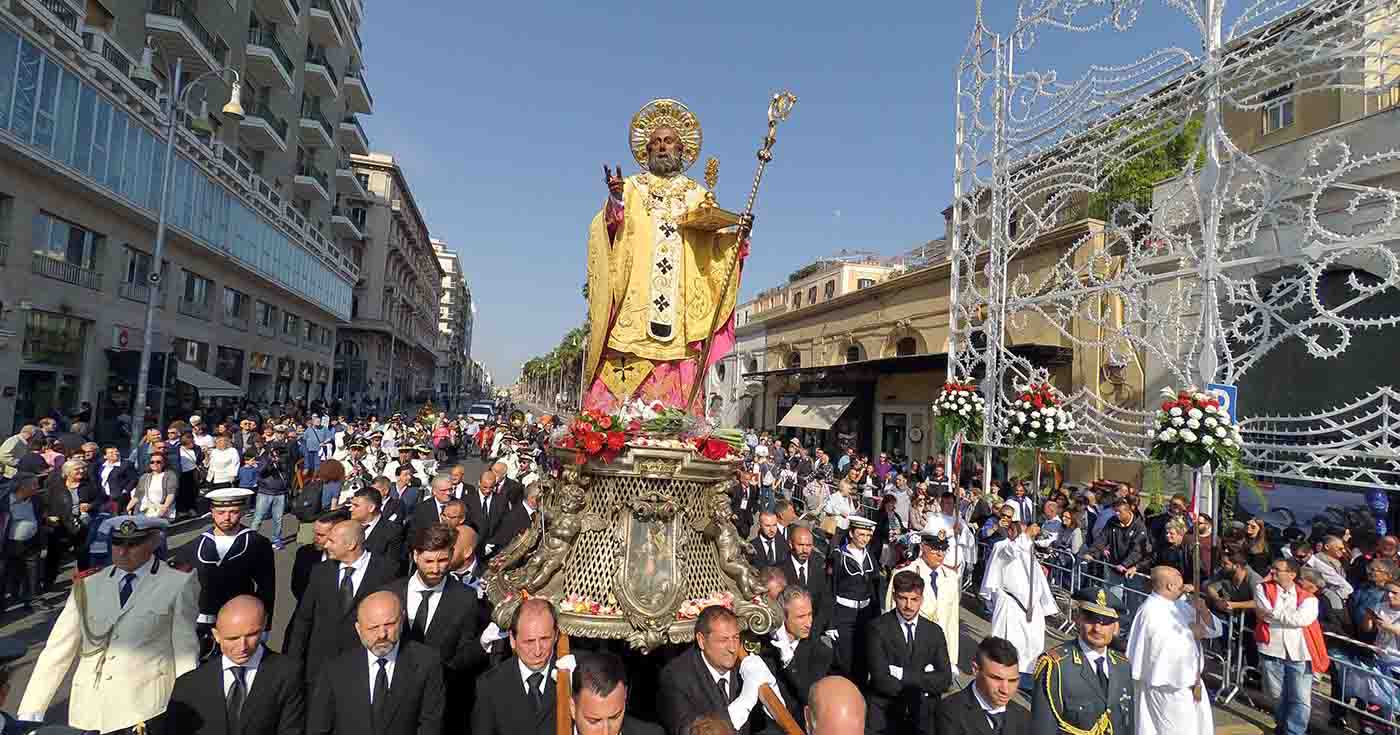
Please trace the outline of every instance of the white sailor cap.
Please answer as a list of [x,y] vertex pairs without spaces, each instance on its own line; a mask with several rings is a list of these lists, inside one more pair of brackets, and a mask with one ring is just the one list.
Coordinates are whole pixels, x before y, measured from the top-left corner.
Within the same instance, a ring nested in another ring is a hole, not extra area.
[[241,506],[254,496],[254,492],[245,488],[230,487],[208,492],[205,497],[213,508],[223,508]]
[[110,518],[103,522],[102,530],[109,530],[111,539],[115,541],[139,541],[145,539],[153,533],[163,530],[170,524],[164,519],[138,515],[123,515]]
[[861,529],[874,530],[877,524],[874,521],[863,516],[856,516],[854,515],[849,518],[849,525],[850,529]]

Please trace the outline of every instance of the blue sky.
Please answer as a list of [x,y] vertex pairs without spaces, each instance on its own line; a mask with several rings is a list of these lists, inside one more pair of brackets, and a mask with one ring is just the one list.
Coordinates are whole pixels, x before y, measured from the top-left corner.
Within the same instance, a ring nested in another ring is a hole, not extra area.
[[[640,106],[654,97],[678,97],[699,115],[704,131],[704,156],[720,158],[720,204],[738,210],[748,192],[770,93],[789,87],[801,101],[783,128],[759,197],[754,245],[744,273],[743,297],[780,282],[801,265],[847,247],[894,255],[945,233],[942,217],[951,189],[954,69],[972,26],[972,0],[872,4],[760,2],[543,4],[414,0],[410,3],[367,0],[364,29],[368,80],[376,102],[376,113],[363,119],[374,148],[399,159],[434,237],[446,240],[461,256],[478,308],[472,355],[485,363],[499,385],[512,383],[523,360],[552,348],[564,331],[582,323],[586,228],[604,198],[603,163],[637,171],[626,148],[627,121]],[[1132,33],[1054,39],[1029,57],[1075,74],[1094,56],[1106,63],[1124,63],[1165,42],[1189,40],[1184,22],[1155,11]],[[989,16],[1002,23],[1015,11],[1010,1],[988,0]]]

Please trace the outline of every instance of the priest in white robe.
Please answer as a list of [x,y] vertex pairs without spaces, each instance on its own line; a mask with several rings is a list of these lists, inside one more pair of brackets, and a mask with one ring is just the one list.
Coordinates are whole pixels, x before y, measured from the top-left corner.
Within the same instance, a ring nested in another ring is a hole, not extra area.
[[1009,640],[1018,652],[1018,669],[1023,675],[1023,681],[1028,679],[1045,647],[1046,617],[1058,613],[1058,608],[1043,568],[1033,555],[1032,534],[1023,533],[1020,522],[1012,522],[1007,529],[1008,538],[996,544],[990,552],[979,595],[993,607],[991,635]]
[[942,563],[962,580],[977,563],[977,541],[972,529],[956,512],[956,497],[950,492],[944,492],[939,501],[939,508],[928,513],[925,519],[923,530],[943,535],[949,541],[949,549]]
[[1184,580],[1176,568],[1157,567],[1152,570],[1152,593],[1139,609],[1133,621],[1126,650],[1135,686],[1135,714],[1138,735],[1206,735],[1213,732],[1213,719],[1210,700],[1201,681],[1203,658],[1199,640],[1223,635],[1223,628],[1219,619],[1212,615],[1199,596],[1192,605],[1184,599]]

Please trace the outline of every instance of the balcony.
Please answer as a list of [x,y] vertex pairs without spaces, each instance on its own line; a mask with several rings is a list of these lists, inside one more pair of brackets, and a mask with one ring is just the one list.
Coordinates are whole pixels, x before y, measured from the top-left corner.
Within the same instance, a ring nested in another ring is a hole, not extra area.
[[258,335],[263,337],[274,338],[277,336],[277,330],[275,325],[259,323],[256,330]]
[[154,42],[161,47],[164,58],[183,58],[186,72],[193,77],[226,65],[229,51],[227,44],[211,32],[198,18],[193,0],[149,0],[146,21],[147,30]]
[[359,240],[364,238],[363,227],[363,219],[359,225],[350,217],[351,213],[338,206],[332,208],[331,223],[339,237]]
[[328,178],[326,174],[308,162],[303,162],[298,166],[297,173],[294,179],[294,184],[298,195],[306,199],[318,199],[326,202],[330,201]]
[[242,331],[248,331],[249,327],[249,321],[247,317],[235,315],[224,312],[222,316],[222,322],[225,326]]
[[178,303],[178,313],[206,321],[210,320],[210,308],[208,304],[190,301],[182,297]]
[[309,49],[304,65],[304,88],[306,93],[313,96],[334,99],[338,99],[339,93],[339,80],[329,60],[325,57],[324,50],[319,49],[313,52]]
[[280,82],[281,91],[291,93],[293,86],[294,66],[289,56],[280,43],[276,30],[271,28],[255,29],[249,28],[245,53],[247,70],[258,79],[276,82]]
[[348,153],[359,155],[368,155],[370,151],[368,139],[358,120],[353,114],[344,118],[339,127],[339,141]]
[[336,175],[338,193],[355,199],[368,199],[369,195],[361,183],[350,160],[346,156],[342,155],[337,158]]
[[259,150],[275,149],[284,153],[287,149],[288,123],[270,111],[265,102],[260,102],[245,111],[245,118],[240,121],[240,136],[249,147]]
[[346,103],[347,111],[354,113],[367,114],[372,114],[374,102],[362,68],[347,70],[343,80],[343,89],[346,95]]
[[102,276],[100,272],[86,268],[36,252],[32,256],[31,273],[76,285],[96,291],[100,291],[101,287]]
[[[151,290],[149,286],[143,283],[121,283],[118,290],[119,296],[122,298],[143,304],[147,303]],[[165,291],[161,290],[158,294],[155,304],[157,308],[164,308],[165,304]]]
[[29,18],[34,24],[36,30],[52,32],[56,45],[76,50],[82,46],[80,26],[83,19],[78,11],[71,5],[63,0],[25,0],[9,3],[9,7],[14,14],[23,18]]
[[341,48],[344,44],[344,35],[342,31],[341,23],[332,6],[330,0],[312,0],[309,15],[309,38],[317,44],[329,48]]
[[105,66],[109,76],[125,79],[129,79],[131,70],[136,64],[116,42],[104,33],[89,32],[83,32],[83,45],[95,58],[100,60],[100,65]]
[[290,25],[296,27],[300,19],[301,9],[298,0],[255,0],[255,8],[259,17],[271,22]]
[[334,138],[331,126],[319,109],[310,104],[304,103],[300,118],[300,138],[303,144],[312,148],[331,148],[334,144]]

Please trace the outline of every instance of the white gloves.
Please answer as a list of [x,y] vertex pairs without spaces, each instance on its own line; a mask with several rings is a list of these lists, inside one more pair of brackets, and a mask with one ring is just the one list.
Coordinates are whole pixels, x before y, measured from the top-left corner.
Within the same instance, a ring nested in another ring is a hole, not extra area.
[[498,641],[509,637],[509,632],[500,629],[496,622],[491,622],[481,635],[479,641],[483,649],[489,653],[492,644]]
[[[760,657],[756,655],[750,655],[741,661],[738,672],[743,681],[740,695],[728,706],[728,714],[736,730],[740,729],[747,723],[752,710],[759,702],[759,689],[764,684],[768,684],[781,700],[781,695],[778,691],[777,680]],[[769,713],[770,719],[773,713]]]
[[839,638],[839,632],[835,629],[830,629],[824,632],[823,638],[824,637],[828,638],[831,642],[833,646]]
[[554,677],[557,681],[560,671],[572,673],[576,668],[576,658],[571,654],[557,659],[554,669]]
[[762,684],[777,685],[777,680],[761,657],[754,655],[749,655],[740,662],[739,671],[740,675],[743,680],[743,688],[747,691],[751,686],[755,693]]

